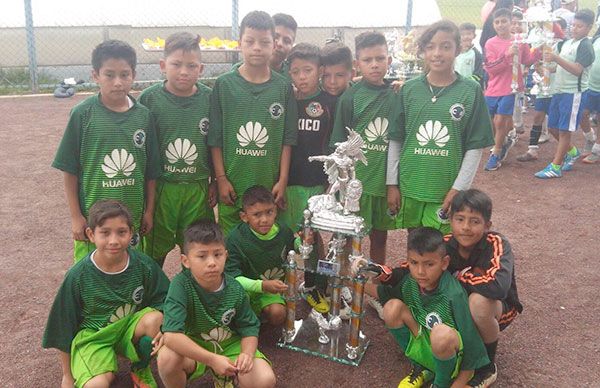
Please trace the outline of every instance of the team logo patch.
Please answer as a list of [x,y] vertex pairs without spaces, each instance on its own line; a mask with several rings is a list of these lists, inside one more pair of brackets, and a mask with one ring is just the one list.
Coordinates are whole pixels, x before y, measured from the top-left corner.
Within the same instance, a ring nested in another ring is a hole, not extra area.
[[456,121],[460,121],[463,117],[465,113],[465,109],[463,105],[459,103],[456,103],[451,106],[449,110],[452,120]]
[[431,312],[426,316],[425,323],[426,323],[426,327],[430,330],[432,330],[435,325],[443,323],[441,318],[439,314],[436,312]]
[[441,148],[444,147],[449,140],[449,136],[447,127],[443,126],[441,122],[429,120],[425,124],[420,126],[416,136],[418,142],[421,147],[426,146],[430,141],[434,141],[437,147]]
[[140,236],[138,232],[137,232],[133,233],[133,234],[129,244],[132,247],[137,247],[140,241]]
[[134,144],[137,148],[141,148],[144,146],[146,138],[146,134],[144,129],[138,129],[138,130],[134,132],[133,139]]
[[279,119],[284,113],[284,109],[282,104],[278,102],[274,102],[269,108],[269,112],[272,118],[275,119]]
[[224,312],[221,318],[221,320],[222,324],[227,326],[228,325],[230,324],[232,320],[236,313],[236,309],[234,308],[232,308]]
[[319,102],[314,101],[309,103],[305,110],[307,114],[308,115],[313,118],[319,117],[323,114],[324,110]]
[[105,155],[103,163],[101,167],[103,171],[108,178],[113,178],[120,173],[127,177],[131,175],[135,168],[136,164],[134,160],[133,155],[129,154],[126,149],[114,149],[110,155]]
[[389,123],[387,118],[377,117],[371,122],[370,122],[365,130],[365,135],[368,141],[372,143],[380,139],[386,143],[388,143],[388,127]]
[[199,123],[199,129],[201,134],[205,136],[208,134],[209,126],[209,118],[205,117],[206,118],[202,118]]
[[438,221],[443,224],[448,224],[449,222],[449,218],[448,213],[441,208],[439,208],[437,212]]
[[263,148],[267,142],[269,138],[266,128],[262,126],[260,122],[249,122],[244,126],[240,127],[236,136],[239,143],[241,147],[246,147],[252,143],[256,144],[256,147]]
[[142,286],[138,286],[133,292],[132,296],[133,302],[137,305],[138,305],[142,302],[144,295],[144,287]]
[[178,160],[182,160],[188,165],[192,165],[198,156],[196,146],[189,141],[191,140],[178,138],[176,140],[168,144],[166,154],[167,159],[171,164],[175,164]]

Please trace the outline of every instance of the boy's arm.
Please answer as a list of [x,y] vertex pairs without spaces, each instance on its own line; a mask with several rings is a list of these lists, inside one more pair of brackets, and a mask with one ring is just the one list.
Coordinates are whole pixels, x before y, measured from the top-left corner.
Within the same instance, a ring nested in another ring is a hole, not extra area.
[[70,366],[70,354],[59,350],[59,359],[61,364],[62,374],[61,388],[72,388],[74,385],[74,378],[73,378]]
[[401,194],[399,186],[399,171],[400,167],[399,162],[405,135],[405,116],[403,104],[403,90],[402,88],[396,97],[397,102],[392,109],[390,129],[388,133],[389,142],[388,149],[386,174],[387,196],[388,209],[394,214],[398,213],[401,203]]
[[284,133],[281,156],[279,166],[279,176],[278,180],[272,188],[272,192],[275,198],[275,202],[279,208],[285,208],[285,192],[288,182],[292,150],[292,146],[297,144],[298,120],[298,110],[296,101],[291,84],[287,85],[288,91],[286,101],[285,114]]
[[485,59],[484,68],[490,76],[491,76],[512,70],[513,57],[506,52],[499,50],[496,46],[496,41],[491,39],[486,42],[485,49]]
[[594,61],[595,58],[594,51],[589,39],[585,38],[578,46],[575,62],[571,62],[563,58],[559,54],[549,51],[544,53],[544,59],[547,61],[556,62],[560,66],[570,73],[578,77],[582,74],[586,67],[590,66]]
[[475,60],[473,73],[471,77],[475,80],[482,86],[483,78],[484,74],[483,63],[483,57],[481,53],[478,49],[474,48],[473,49],[475,53]]
[[252,370],[253,365],[254,357],[258,344],[258,337],[243,337],[241,340],[241,351],[235,363],[236,368],[238,369],[240,373],[246,373]]
[[533,64],[542,58],[542,51],[536,48],[532,50],[528,44],[523,44],[519,46],[520,51],[521,63],[524,65],[529,66]]
[[275,202],[279,208],[284,209],[286,205],[285,202],[285,192],[288,182],[291,157],[292,150],[291,145],[283,145],[282,150],[279,169],[279,179],[273,187],[272,192]]
[[474,370],[486,365],[490,362],[489,361],[485,347],[477,329],[474,325],[469,307],[467,296],[465,291],[455,286],[452,291],[457,290],[450,295],[452,312],[456,326],[456,330],[460,333],[463,344],[463,359],[461,365],[461,370]]
[[156,179],[159,178],[162,172],[160,165],[159,149],[154,116],[150,113],[148,125],[146,150],[147,152],[147,163],[145,175],[145,202],[144,213],[142,219],[140,233],[143,235],[149,233],[152,228],[155,206],[155,195]]
[[79,178],[77,176],[65,171],[63,174],[64,179],[65,193],[71,218],[72,235],[74,240],[82,241],[87,240],[85,232],[87,225],[87,220],[83,215],[80,207],[79,196]]
[[219,201],[228,206],[233,206],[237,198],[237,196],[233,187],[226,175],[223,158],[222,147],[211,147],[211,154],[215,173],[215,177],[217,184],[219,199]]
[[217,374],[225,376],[233,376],[238,371],[235,365],[228,357],[210,352],[199,345],[183,333],[177,332],[166,332],[164,335],[164,345],[183,357],[186,357],[208,366],[214,370]]
[[81,315],[82,309],[79,297],[80,293],[79,286],[73,277],[73,273],[71,269],[67,274],[57,293],[50,311],[47,322],[42,341],[42,348],[55,348],[63,352],[70,354],[72,341],[79,330],[82,319]]
[[466,190],[470,188],[475,176],[481,159],[483,154],[483,148],[479,149],[472,149],[466,151],[461,164],[461,167],[452,187],[446,195],[442,205],[443,212],[448,212],[453,198],[459,191]]
[[156,180],[147,180],[145,183],[145,195],[146,199],[145,204],[145,208],[142,220],[140,234],[144,235],[150,232],[153,227],[153,220],[155,208],[155,198]]

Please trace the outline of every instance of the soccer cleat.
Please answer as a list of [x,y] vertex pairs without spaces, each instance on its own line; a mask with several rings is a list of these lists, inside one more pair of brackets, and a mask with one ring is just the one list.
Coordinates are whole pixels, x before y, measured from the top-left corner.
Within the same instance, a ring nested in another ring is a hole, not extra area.
[[487,171],[494,171],[498,169],[501,165],[501,163],[500,158],[496,155],[492,153],[489,158],[484,168]]
[[529,151],[525,153],[516,157],[517,161],[522,162],[534,161],[538,159],[538,155],[531,152],[530,152]]
[[471,379],[467,384],[468,387],[479,388],[486,388],[492,385],[496,381],[497,377],[497,368],[495,363],[491,363],[486,366],[475,371],[474,375]]
[[308,304],[318,312],[323,314],[328,312],[330,308],[329,304],[325,298],[320,291],[314,288],[303,295]]
[[133,384],[133,388],[159,388],[154,378],[150,365],[146,366],[146,367],[138,369],[131,369],[131,377]]
[[518,135],[510,133],[509,134],[506,138],[501,150],[499,158],[500,158],[500,161],[504,161],[507,158],[509,150],[517,143],[518,139]]
[[535,177],[542,179],[560,178],[562,175],[561,169],[554,169],[554,168],[550,162],[543,170],[542,170],[534,174]]
[[399,382],[398,388],[416,388],[423,387],[425,383],[429,382],[433,379],[434,375],[432,372],[414,363],[410,372],[404,379]]
[[376,299],[372,297],[369,297],[368,299],[368,303],[372,308],[376,310],[378,317],[382,320],[384,320],[383,309],[383,307],[380,302]]
[[574,157],[568,154],[565,155],[564,161],[561,167],[561,170],[566,172],[571,171],[576,161],[580,158],[581,154],[581,152],[577,149],[577,153]]
[[591,153],[583,159],[582,162],[586,164],[595,164],[599,162],[600,162],[600,155],[593,153]]

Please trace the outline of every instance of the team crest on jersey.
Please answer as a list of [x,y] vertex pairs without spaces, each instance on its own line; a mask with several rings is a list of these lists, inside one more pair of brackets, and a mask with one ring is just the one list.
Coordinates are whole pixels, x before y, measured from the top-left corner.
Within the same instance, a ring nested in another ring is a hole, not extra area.
[[146,139],[146,134],[144,129],[138,129],[138,130],[134,132],[133,139],[134,144],[137,148],[141,148],[144,146]]
[[272,118],[277,120],[278,119],[284,114],[284,108],[282,104],[278,102],[274,102],[269,108],[269,112]]
[[231,322],[236,313],[236,309],[235,308],[231,308],[224,312],[221,318],[221,321],[223,325],[229,325]]
[[435,325],[443,323],[440,315],[436,312],[431,312],[426,316],[425,320],[426,326],[429,330],[432,330]]
[[133,233],[133,234],[129,244],[130,246],[136,248],[140,241],[140,236],[138,232],[137,232]]
[[143,286],[139,286],[133,291],[132,295],[132,299],[135,304],[138,305],[142,302],[144,295],[144,288]]
[[465,113],[465,106],[459,103],[455,103],[450,107],[449,112],[453,121],[460,121],[463,117]]
[[314,101],[309,103],[305,110],[307,114],[308,115],[313,118],[319,117],[323,114],[324,110],[319,102]]
[[208,134],[209,126],[209,118],[205,117],[201,119],[199,123],[199,129],[201,134],[205,136]]

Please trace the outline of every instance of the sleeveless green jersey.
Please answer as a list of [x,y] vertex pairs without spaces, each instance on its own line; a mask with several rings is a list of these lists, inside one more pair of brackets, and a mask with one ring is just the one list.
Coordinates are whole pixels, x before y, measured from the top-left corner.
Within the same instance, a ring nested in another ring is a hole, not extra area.
[[132,314],[146,307],[151,307],[161,310],[169,287],[169,280],[155,261],[142,253],[132,248],[128,249],[129,261],[126,269],[118,273],[106,273],[97,267],[93,260],[95,250],[69,269],[52,305],[43,339],[43,348],[56,348],[70,354],[71,342],[78,332],[83,329],[98,330],[122,318]]
[[162,172],[160,179],[172,182],[190,182],[208,179],[210,175],[209,158],[209,152],[206,140],[209,124],[209,106],[211,89],[200,83],[196,83],[197,91],[194,95],[187,97],[179,97],[166,90],[163,82],[149,87],[143,91],[139,97],[139,101],[151,111],[157,136]]
[[278,179],[281,154],[283,145],[295,145],[297,137],[297,105],[293,95],[291,84],[278,73],[271,71],[271,77],[266,83],[254,84],[247,81],[240,75],[238,67],[233,70],[219,77],[216,81],[211,98],[210,115],[210,125],[208,137],[209,146],[222,148],[225,172],[239,198],[241,198],[246,189],[255,185],[262,185],[270,190]]
[[361,135],[366,144],[366,158],[369,163],[365,166],[361,161],[356,164],[356,175],[363,185],[363,192],[373,196],[386,197],[386,184],[385,180],[386,174],[389,126],[391,109],[396,99],[394,92],[388,85],[377,86],[361,81],[343,93],[337,105],[335,121],[330,143],[331,148],[335,148],[335,143],[346,141],[348,133],[346,127],[353,129]]
[[73,108],[69,121],[52,166],[78,177],[80,210],[86,218],[89,208],[97,201],[103,199],[115,199],[125,204],[132,213],[134,228],[138,231],[145,205],[145,181],[156,179],[160,174],[156,138],[149,110],[137,102],[126,112],[115,112],[108,109],[100,102],[99,94],[88,98]]

